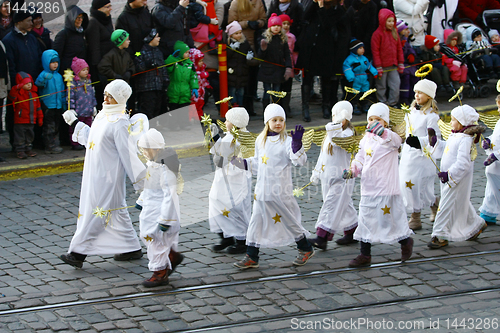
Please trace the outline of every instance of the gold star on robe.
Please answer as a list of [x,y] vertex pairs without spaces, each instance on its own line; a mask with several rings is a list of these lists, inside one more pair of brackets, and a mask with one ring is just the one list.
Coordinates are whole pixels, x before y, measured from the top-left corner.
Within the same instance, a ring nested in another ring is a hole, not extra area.
[[261,157],[262,159],[262,163],[267,164],[267,160],[270,158],[265,155]]
[[446,154],[449,152],[449,146],[446,146],[445,150],[444,151],[445,155]]
[[321,171],[325,171],[324,170],[325,165],[323,164],[321,168]]
[[228,217],[228,216],[230,212],[231,211],[228,211],[225,207],[223,211],[222,209],[222,215],[226,217]]
[[373,150],[371,148],[367,148],[365,151],[367,156],[372,156]]
[[144,238],[147,242],[152,241],[153,241],[153,238],[148,235],[145,237]]
[[151,175],[148,170],[145,177],[147,181],[148,180],[150,180],[148,179],[152,176]]
[[254,192],[254,200],[256,200],[256,194]]
[[281,216],[276,213],[275,217],[271,218],[275,221],[275,224],[279,222],[281,223]]
[[138,57],[141,56],[141,52],[137,52],[134,54]]
[[77,219],[78,219],[83,216],[78,210],[78,214]]
[[89,144],[89,149],[93,150],[93,149],[95,145],[95,144],[92,140]]
[[380,208],[382,209],[384,213],[383,215],[388,214],[390,214],[390,207],[386,207],[388,206],[386,204],[384,208]]
[[406,186],[408,189],[409,187],[411,191],[412,188],[415,184],[412,183],[411,180],[407,182],[406,181]]

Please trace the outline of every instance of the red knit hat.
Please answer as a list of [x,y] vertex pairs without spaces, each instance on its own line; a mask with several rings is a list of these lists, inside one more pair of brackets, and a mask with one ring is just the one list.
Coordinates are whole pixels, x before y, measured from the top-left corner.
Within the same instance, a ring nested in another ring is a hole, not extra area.
[[273,13],[269,19],[268,22],[268,27],[271,27],[277,25],[282,26],[282,19],[275,13]]
[[283,22],[287,21],[291,23],[289,24],[293,23],[293,20],[286,14],[282,14],[278,16],[282,21]]
[[427,49],[431,49],[440,42],[438,38],[431,35],[426,35],[425,38],[425,46]]

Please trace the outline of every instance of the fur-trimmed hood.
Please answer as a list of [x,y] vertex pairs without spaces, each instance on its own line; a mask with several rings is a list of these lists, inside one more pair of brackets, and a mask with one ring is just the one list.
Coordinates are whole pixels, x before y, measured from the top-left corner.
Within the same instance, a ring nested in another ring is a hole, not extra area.
[[447,29],[445,30],[444,31],[444,37],[446,45],[450,45],[451,40],[456,37],[457,39],[457,45],[461,44],[462,42],[462,35],[460,32],[452,30],[453,29]]

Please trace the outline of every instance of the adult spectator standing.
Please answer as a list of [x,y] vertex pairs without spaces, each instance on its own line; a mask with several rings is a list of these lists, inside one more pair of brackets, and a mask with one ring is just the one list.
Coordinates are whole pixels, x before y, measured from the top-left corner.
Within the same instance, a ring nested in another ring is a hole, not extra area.
[[51,31],[44,26],[44,21],[39,9],[35,7],[35,11],[32,16],[33,27],[29,34],[33,34],[35,38],[39,41],[42,51],[53,48],[52,41],[50,37]]
[[[266,27],[267,18],[265,8],[262,0],[233,0],[230,6],[228,16],[228,24],[237,20],[242,28],[242,31],[245,37],[249,42],[254,54],[258,51],[259,45],[263,30],[262,29]],[[249,75],[247,87],[245,89],[243,103],[250,116],[256,116],[253,105],[254,98],[257,94],[257,88],[258,84],[257,77],[259,68],[257,64],[256,66],[249,66]]]
[[426,34],[434,36],[441,41],[445,41],[444,34],[444,30],[449,29],[453,29],[454,24],[453,23],[454,19],[458,16],[457,9],[459,0],[433,0],[429,5],[431,6],[429,15],[427,17],[428,21],[428,26]]
[[[42,69],[41,60],[42,51],[39,43],[35,37],[29,33],[33,27],[30,11],[34,10],[29,6],[27,10],[20,10],[15,13],[13,17],[14,27],[2,40],[6,48],[6,53],[9,66],[9,78],[11,83],[15,82],[16,73],[22,71],[27,73],[36,78],[40,73]],[[13,129],[14,111],[12,106],[8,106],[6,114],[6,127],[9,133],[9,141],[12,146],[13,143]]]
[[14,25],[13,22],[13,13],[11,10],[11,2],[8,0],[0,0],[0,39],[1,40],[11,31]]
[[100,78],[97,66],[105,54],[115,47],[111,39],[111,35],[114,31],[111,16],[112,4],[111,6],[110,0],[93,0],[90,12],[91,17],[87,28],[85,31],[85,36],[87,43],[87,52],[89,63],[92,82],[100,81],[100,83],[94,86],[97,103],[97,108],[100,109],[103,101],[103,92],[107,82],[105,78]]
[[85,31],[89,24],[89,19],[87,14],[82,9],[77,6],[74,6],[68,10],[65,19],[65,27],[56,36],[54,42],[53,47],[58,53],[60,58],[61,64],[59,71],[62,75],[66,69],[70,68],[74,57],[85,59],[87,58],[87,47],[85,37]]
[[412,37],[410,37],[411,46],[416,48],[424,45],[427,26],[427,20],[425,16],[429,5],[429,0],[394,0],[394,12],[396,16],[396,20],[403,20],[409,27],[412,33]]
[[371,47],[371,36],[378,26],[378,9],[376,4],[370,0],[347,0],[345,3],[346,7],[352,7],[354,10],[354,15],[351,24],[352,37],[357,39],[363,42],[365,51],[364,55],[369,59],[372,60]]
[[482,14],[484,10],[496,9],[500,9],[500,3],[496,0],[458,0],[458,10],[460,18],[465,18],[469,19],[474,23],[484,29],[484,26],[482,18]]
[[292,23],[290,28],[290,32],[297,38],[298,38],[302,28],[303,7],[301,3],[297,0],[272,0],[269,8],[267,12],[267,19],[269,19],[272,14],[276,13],[278,16],[284,14],[288,15],[293,22]]
[[153,22],[161,39],[159,47],[162,52],[165,59],[174,52],[174,45],[176,41],[181,41],[188,45],[191,48],[195,46],[190,32],[188,28],[187,19],[187,11],[186,9],[189,4],[189,0],[157,0],[156,5],[152,8],[151,13],[153,17]]
[[304,28],[298,40],[299,54],[296,67],[303,68],[304,75],[301,88],[302,102],[302,112],[304,121],[310,122],[309,106],[310,94],[314,76],[321,76],[323,119],[331,118],[331,109],[338,99],[337,93],[340,76],[336,75],[342,73],[342,63],[349,54],[350,22],[354,12],[351,6],[347,11],[339,0],[320,0],[309,4],[304,10]]
[[117,20],[115,25],[116,29],[123,29],[129,33],[129,38],[131,42],[129,48],[127,48],[128,53],[133,57],[135,57],[135,53],[141,50],[144,43],[144,38],[148,36],[153,26],[152,16],[147,6],[147,0],[128,0]]

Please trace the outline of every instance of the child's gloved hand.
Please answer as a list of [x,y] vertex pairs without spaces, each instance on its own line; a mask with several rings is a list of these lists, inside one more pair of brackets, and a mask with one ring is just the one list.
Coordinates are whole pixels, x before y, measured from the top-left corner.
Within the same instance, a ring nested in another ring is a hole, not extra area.
[[405,69],[404,64],[400,64],[399,63],[398,68],[397,70],[399,74],[403,74],[404,70]]
[[415,62],[415,56],[413,54],[409,54],[407,58],[409,64],[411,64]]
[[449,180],[448,172],[440,172],[438,173],[438,177],[439,177],[441,182],[444,184],[448,182]]
[[485,138],[482,142],[482,148],[485,149],[490,149],[491,145],[491,140],[489,138]]
[[429,145],[433,147],[434,147],[437,142],[437,136],[435,130],[432,128],[428,128],[427,131],[428,131],[428,135]]
[[303,126],[299,124],[295,126],[295,131],[292,130],[291,132],[292,140],[295,141],[301,141],[305,130],[304,130]]
[[218,25],[218,20],[214,18],[212,18],[210,22],[210,24],[214,25]]
[[293,78],[294,76],[292,68],[286,68],[284,76],[285,81],[287,81],[289,79]]
[[317,175],[314,173],[313,173],[310,179],[310,181],[313,185],[317,185],[319,183],[319,179],[318,175]]
[[248,21],[247,23],[249,28],[253,30],[258,30],[260,27],[260,25],[258,21]]
[[351,170],[344,169],[343,171],[342,178],[345,179],[349,179],[353,178],[353,175]]
[[263,51],[265,51],[267,49],[268,43],[266,39],[262,39],[260,44],[262,52]]
[[37,121],[37,125],[40,127],[44,126],[43,125],[43,118],[38,118]]
[[192,95],[194,95],[197,99],[199,96],[198,89],[192,89]]
[[376,69],[378,73],[377,77],[380,78],[382,77],[383,73],[383,68],[381,67],[377,67]]
[[239,168],[245,170],[247,169],[246,166],[245,160],[236,156],[233,156],[230,162],[230,163]]
[[135,204],[135,208],[142,211],[143,207],[137,203]]
[[367,126],[367,132],[372,133],[379,136],[382,136],[384,132],[384,128],[378,121],[374,121]]
[[231,43],[229,46],[233,49],[238,49],[240,46],[240,42],[236,41],[236,42]]
[[407,138],[406,140],[406,144],[407,144],[411,147],[417,149],[421,149],[421,145],[419,140],[418,137],[414,136],[410,134]]
[[44,77],[46,81],[47,80],[51,80],[53,76],[54,75],[50,73],[46,73]]
[[453,59],[452,64],[455,66],[460,67],[462,63],[460,61],[454,60]]
[[494,154],[492,154],[494,153],[490,154],[486,160],[485,160],[483,164],[486,166],[488,166],[492,164],[493,163],[498,160]]
[[254,54],[253,51],[250,50],[247,54],[246,58],[247,60],[251,60],[254,58]]
[[169,230],[170,226],[171,225],[161,224],[163,223],[158,223],[159,229],[163,232],[167,232]]
[[77,113],[73,110],[70,109],[70,110],[65,111],[62,116],[64,120],[67,124],[71,126],[73,123],[73,122],[77,121]]

